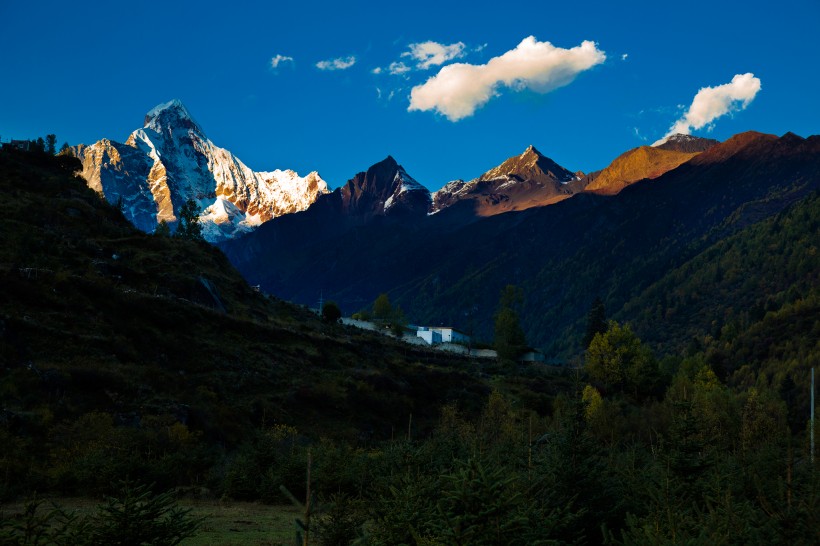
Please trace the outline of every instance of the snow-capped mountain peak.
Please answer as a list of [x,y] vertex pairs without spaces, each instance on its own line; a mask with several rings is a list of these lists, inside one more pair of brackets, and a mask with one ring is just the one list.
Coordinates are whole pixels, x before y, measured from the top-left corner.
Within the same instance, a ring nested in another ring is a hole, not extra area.
[[200,135],[204,138],[205,134],[184,105],[179,99],[174,99],[168,102],[158,105],[149,111],[146,115],[144,121],[144,128],[161,133],[165,130],[175,127],[195,130]]
[[74,152],[83,162],[83,173],[90,187],[102,193],[111,202],[122,200],[125,215],[140,229],[152,232],[159,221],[176,222],[179,208],[189,199],[193,199],[202,210],[201,219],[205,238],[214,242],[241,234],[274,217],[304,210],[321,195],[328,192],[327,185],[315,171],[302,178],[291,169],[255,173],[229,151],[218,147],[209,140],[181,101],[175,99],[151,109],[146,115],[143,128],[135,130],[123,144],[104,139],[91,146],[76,146]]

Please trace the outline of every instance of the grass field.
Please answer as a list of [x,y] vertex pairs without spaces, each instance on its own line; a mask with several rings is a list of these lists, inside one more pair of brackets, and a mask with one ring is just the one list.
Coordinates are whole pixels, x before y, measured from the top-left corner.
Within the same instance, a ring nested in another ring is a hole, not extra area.
[[[272,506],[255,503],[208,501],[180,499],[178,503],[182,508],[190,508],[192,517],[206,517],[196,536],[182,541],[181,546],[291,546],[294,542],[295,526],[294,519],[300,516],[299,510],[291,506]],[[67,510],[75,511],[79,514],[93,514],[99,502],[93,499],[81,498],[58,498],[48,500],[41,509],[48,507],[51,501]],[[4,515],[22,512],[23,502],[0,506]]]
[[251,545],[258,546],[293,545],[295,527],[294,519],[300,515],[299,509],[289,506],[270,506],[254,503],[227,503],[198,501],[190,503],[181,500],[181,506],[193,508],[192,515],[206,517],[197,535],[182,542],[183,546]]

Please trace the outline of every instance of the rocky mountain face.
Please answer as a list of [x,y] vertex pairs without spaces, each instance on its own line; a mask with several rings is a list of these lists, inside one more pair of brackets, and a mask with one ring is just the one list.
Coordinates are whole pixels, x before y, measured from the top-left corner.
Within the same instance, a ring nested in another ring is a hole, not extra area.
[[585,191],[605,195],[614,195],[627,186],[644,179],[654,179],[672,170],[718,143],[719,141],[686,135],[677,134],[670,137],[663,144],[656,146],[643,146],[629,150],[615,159],[610,165],[601,171],[589,175]]
[[521,155],[512,157],[475,179],[468,182],[457,180],[449,183],[433,194],[432,213],[438,212],[460,201],[469,200],[474,202],[476,215],[489,216],[505,212],[552,204],[567,198],[583,189],[582,173],[573,173],[543,155],[534,147],[530,145]]
[[153,231],[159,222],[175,223],[180,207],[190,198],[198,203],[205,239],[214,242],[230,238],[251,230],[265,221],[286,214],[304,210],[328,190],[327,185],[315,171],[302,178],[293,170],[253,171],[230,152],[213,144],[180,101],[174,100],[154,108],[145,116],[144,127],[132,132],[124,144],[104,139],[90,146],[78,145],[71,150],[83,163],[83,175],[90,187],[104,195],[109,202],[121,204],[125,216],[143,231]]
[[389,155],[386,159],[357,174],[344,185],[337,189],[334,193],[342,211],[348,215],[367,219],[377,216],[394,216],[401,215],[424,216],[430,208],[431,196],[429,190],[414,179]]

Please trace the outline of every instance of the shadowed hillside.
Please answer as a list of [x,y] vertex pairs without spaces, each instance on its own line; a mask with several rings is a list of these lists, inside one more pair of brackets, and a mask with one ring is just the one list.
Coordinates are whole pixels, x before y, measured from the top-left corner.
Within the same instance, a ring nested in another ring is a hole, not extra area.
[[[74,158],[10,151],[0,152],[0,188],[8,198],[0,204],[0,224],[5,242],[0,249],[0,272],[4,296],[0,302],[0,389],[4,407],[0,420],[0,444],[8,447],[10,456],[1,460],[4,491],[14,491],[18,479],[36,487],[60,487],[73,492],[88,469],[95,467],[104,481],[106,472],[87,459],[99,438],[83,447],[74,443],[86,433],[116,436],[133,450],[125,462],[110,453],[104,465],[146,465],[164,485],[205,479],[210,467],[266,427],[287,424],[312,437],[326,436],[355,442],[389,438],[395,429],[405,429],[411,413],[415,433],[422,434],[438,416],[442,404],[457,402],[465,411],[478,411],[490,390],[475,362],[394,341],[387,337],[320,321],[311,311],[254,292],[230,265],[220,251],[205,243],[142,233],[73,174],[80,167]],[[175,447],[157,448],[155,434],[165,435],[171,425],[188,440]],[[530,399],[543,409],[558,385],[541,382]],[[159,470],[157,459],[174,452],[177,462]],[[184,472],[177,465],[192,459]]]

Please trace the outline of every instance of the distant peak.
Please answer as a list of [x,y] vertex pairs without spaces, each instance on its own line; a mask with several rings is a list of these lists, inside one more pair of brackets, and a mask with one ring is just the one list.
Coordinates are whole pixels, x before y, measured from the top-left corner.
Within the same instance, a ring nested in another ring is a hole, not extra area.
[[652,147],[659,149],[673,151],[691,153],[704,151],[719,143],[719,141],[691,135],[687,134],[676,133],[660,140],[652,144]]
[[533,146],[535,145],[530,144],[526,149],[522,155],[522,157],[524,157],[530,155],[534,155],[540,157],[543,155]]
[[375,168],[382,168],[397,169],[401,167],[396,160],[391,156],[393,155],[388,155],[386,158],[378,162],[371,166],[368,170]]
[[190,114],[182,102],[178,99],[174,99],[168,102],[159,104],[150,110],[146,115],[146,124],[150,120],[161,116],[168,113],[172,113],[180,117],[191,119]]
[[781,137],[781,140],[796,142],[800,142],[806,139],[804,139],[804,138],[790,131],[786,133]]
[[174,124],[180,124],[184,126],[194,128],[202,133],[201,127],[198,125],[180,99],[173,99],[171,101],[157,105],[146,114],[144,122],[144,127],[159,131],[164,127]]

